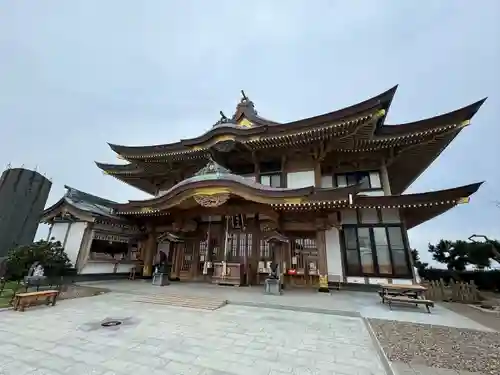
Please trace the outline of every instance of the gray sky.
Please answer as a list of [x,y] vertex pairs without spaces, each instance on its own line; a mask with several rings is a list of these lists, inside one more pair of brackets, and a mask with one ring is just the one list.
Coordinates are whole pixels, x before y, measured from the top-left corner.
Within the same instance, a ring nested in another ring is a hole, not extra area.
[[487,181],[469,204],[458,207],[410,232],[411,245],[424,252],[429,241],[464,238],[474,232],[500,237],[500,210],[492,202],[500,197],[499,143],[500,129],[500,0],[354,1],[323,0],[182,1],[152,0],[142,2],[126,0],[2,0],[0,5],[0,165],[35,167],[52,178],[54,183],[48,204],[54,203],[64,192],[64,184],[118,201],[146,198],[145,194],[100,172],[92,161],[117,162],[106,142],[129,145],[146,145],[171,142],[201,134],[219,119],[219,110],[231,114],[239,99],[239,90],[244,89],[263,116],[278,121],[286,121],[312,116],[353,104],[400,84],[388,117],[388,124],[408,122],[450,111],[488,96],[488,100],[473,121],[410,189],[411,193],[447,188],[483,180]]

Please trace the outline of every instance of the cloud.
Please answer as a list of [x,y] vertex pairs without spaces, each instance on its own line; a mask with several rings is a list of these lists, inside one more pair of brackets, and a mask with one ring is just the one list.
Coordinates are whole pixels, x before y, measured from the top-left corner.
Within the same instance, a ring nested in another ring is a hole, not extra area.
[[3,0],[0,15],[0,163],[38,167],[54,179],[54,186],[48,202],[54,203],[63,193],[65,184],[120,201],[143,198],[144,194],[98,171],[92,160],[117,161],[105,143],[144,144],[167,143],[201,134],[217,120],[219,109],[230,113],[237,103],[240,89],[245,89],[264,116],[281,121],[316,115],[361,101],[399,83],[400,87],[389,114],[389,122],[398,123],[415,120],[455,109],[486,96],[491,96],[472,123],[414,184],[411,192],[445,188],[482,180],[488,181],[465,208],[460,207],[410,232],[411,241],[419,248],[440,238],[459,238],[472,231],[483,231],[499,238],[498,211],[490,202],[499,198],[497,189],[500,179],[497,165],[500,110],[499,100],[500,32],[500,2],[495,0],[442,2],[350,1],[318,0],[313,2],[256,0],[251,2],[219,1],[150,1],[141,3],[123,0],[85,0],[36,2],[25,0]]

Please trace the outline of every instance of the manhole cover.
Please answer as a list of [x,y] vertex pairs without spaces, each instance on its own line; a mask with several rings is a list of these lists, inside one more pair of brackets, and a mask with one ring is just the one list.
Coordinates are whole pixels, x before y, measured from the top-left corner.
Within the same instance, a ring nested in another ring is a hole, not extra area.
[[111,327],[118,326],[122,324],[122,322],[117,320],[110,320],[112,321],[108,321],[101,323],[101,326],[106,327]]

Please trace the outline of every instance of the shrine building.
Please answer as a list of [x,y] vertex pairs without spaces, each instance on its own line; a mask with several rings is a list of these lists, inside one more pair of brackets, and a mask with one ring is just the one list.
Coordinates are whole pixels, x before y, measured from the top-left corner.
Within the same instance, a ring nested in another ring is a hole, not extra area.
[[403,194],[470,121],[485,100],[445,114],[415,122],[393,125],[386,124],[385,119],[396,90],[396,86],[384,93],[355,105],[329,113],[285,123],[268,120],[257,113],[253,102],[244,94],[233,115],[227,118],[222,112],[218,122],[198,137],[155,146],[126,146],[110,144],[111,149],[127,164],[96,164],[106,173],[151,195],[150,199],[117,203],[68,187],[66,195],[44,212],[42,221],[51,225],[50,236],[61,242],[79,274],[127,273],[134,267],[145,277],[150,277],[156,264],[167,264],[170,276],[173,280],[242,285],[262,284],[269,272],[270,262],[278,263],[285,285],[317,288],[329,281],[364,284],[392,283],[409,284],[415,281],[407,231],[443,213],[458,204],[467,203],[481,183],[416,194]]

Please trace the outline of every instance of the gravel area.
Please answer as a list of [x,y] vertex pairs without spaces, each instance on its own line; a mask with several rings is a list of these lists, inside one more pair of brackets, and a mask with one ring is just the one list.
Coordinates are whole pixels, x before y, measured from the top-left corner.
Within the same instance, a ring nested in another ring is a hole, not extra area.
[[450,310],[467,317],[487,327],[495,330],[500,332],[500,315],[488,312],[484,312],[474,308],[465,304],[457,303],[444,303],[441,305]]
[[400,361],[414,365],[423,365],[431,367],[445,368],[460,371],[482,372],[486,374],[500,374],[500,332],[488,332],[422,324],[374,319],[368,319],[389,361]]

